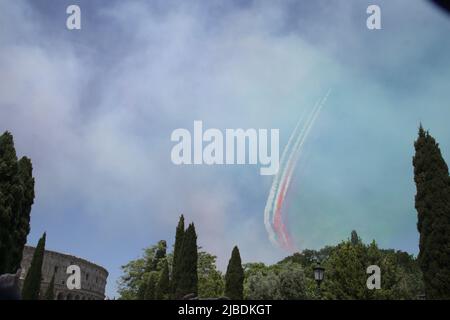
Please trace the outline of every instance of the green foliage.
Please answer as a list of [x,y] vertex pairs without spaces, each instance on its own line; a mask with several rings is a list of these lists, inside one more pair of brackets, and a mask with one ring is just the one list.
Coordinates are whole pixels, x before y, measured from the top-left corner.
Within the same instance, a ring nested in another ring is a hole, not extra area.
[[150,273],[147,278],[147,282],[145,288],[144,300],[155,300],[156,298],[156,288],[158,280],[158,273],[154,271],[150,272]]
[[197,238],[194,225],[195,224],[191,223],[186,230],[184,236],[180,259],[178,260],[179,266],[179,276],[175,293],[175,298],[181,298],[188,294],[198,294],[198,282],[197,263],[198,259],[197,246]]
[[299,263],[289,262],[284,262],[270,266],[266,266],[260,263],[245,264],[245,278],[244,289],[246,299],[263,300],[272,300],[287,299],[291,300],[312,298],[314,289],[312,281],[306,277],[303,268]]
[[[326,270],[326,274],[322,289],[323,298],[328,299],[415,299],[420,292],[421,288],[421,276],[420,271],[417,267],[413,267],[415,259],[403,252],[390,250],[380,250],[374,241],[370,245],[366,245],[361,242],[354,243],[351,241],[345,241],[338,245],[332,252],[324,264]],[[370,265],[377,265],[381,271],[381,289],[369,290],[366,285],[369,275],[365,272]]]
[[53,300],[55,299],[54,294],[54,288],[55,274],[53,274],[53,275],[50,282],[48,287],[44,295],[44,300]]
[[160,266],[159,265],[164,258],[166,257],[167,245],[165,240],[160,240],[162,241],[159,241],[155,249],[154,257],[148,262],[150,262],[147,267],[147,272],[154,271],[158,271]]
[[355,230],[354,229],[351,233],[351,240],[350,240],[353,245],[357,245],[357,244],[361,243],[361,239],[360,238]]
[[[149,273],[153,271],[149,267],[153,262],[162,242],[161,240],[158,244],[145,249],[142,257],[131,261],[125,265],[121,267],[123,273],[118,282],[118,292],[120,295],[120,299],[127,300],[133,300],[138,299],[142,300],[145,298],[145,294]],[[158,272],[162,269],[161,265],[165,259],[159,259],[156,269]]]
[[232,251],[231,257],[229,261],[225,277],[225,295],[231,299],[239,300],[237,299],[243,299],[243,289],[244,273],[243,268],[241,263],[241,259],[238,247],[236,245]]
[[174,245],[173,256],[172,271],[171,288],[172,296],[175,297],[176,288],[177,288],[180,275],[181,274],[180,267],[182,255],[181,251],[182,251],[183,242],[185,234],[184,221],[184,217],[185,216],[181,215],[176,229],[175,241]]
[[163,266],[156,288],[155,298],[158,300],[165,300],[169,299],[170,289],[169,267],[166,259],[164,259]]
[[198,296],[202,298],[218,298],[222,296],[224,291],[224,280],[221,272],[217,270],[216,265],[216,259],[217,257],[201,250],[198,254],[198,262],[197,266],[198,272]]
[[22,291],[22,298],[25,300],[39,300],[40,287],[42,274],[42,267],[45,249],[46,234],[44,233],[40,239],[36,248],[34,252],[30,267],[25,278]]
[[417,227],[420,234],[419,249],[420,247],[419,261],[423,276],[425,287],[425,292],[427,299],[450,299],[450,180],[448,168],[443,158],[438,144],[433,137],[420,126],[418,138],[415,142],[415,155],[413,159],[414,175],[417,192],[415,199],[415,206],[418,213],[418,220]]
[[[319,250],[305,250],[301,253],[296,253],[282,260],[279,264],[283,264],[291,262],[300,264],[305,271],[307,298],[312,299],[318,298],[314,278],[313,268],[319,260],[325,268],[325,278],[322,284],[321,293],[321,299],[416,299],[423,291],[422,275],[416,259],[406,252],[381,249],[373,242],[366,246],[354,230],[349,239],[336,246],[327,246]],[[368,290],[366,284],[367,280],[370,275],[366,273],[367,267],[371,265],[378,265],[381,270],[381,290]]]
[[13,137],[9,132],[5,132],[0,138],[0,274],[5,273],[15,273],[20,266],[23,248],[30,229],[29,225],[31,208],[34,200],[34,179],[32,176],[32,166],[31,162],[28,158],[24,157],[18,161],[14,146]]

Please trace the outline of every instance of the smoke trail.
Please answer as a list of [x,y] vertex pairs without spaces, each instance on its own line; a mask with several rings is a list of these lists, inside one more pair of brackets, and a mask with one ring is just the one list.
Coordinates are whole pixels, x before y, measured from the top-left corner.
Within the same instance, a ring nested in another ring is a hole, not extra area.
[[304,125],[300,131],[299,130],[302,119],[299,120],[284,149],[280,163],[280,169],[275,177],[270,190],[264,213],[264,223],[269,236],[270,241],[274,244],[289,251],[294,251],[295,247],[288,231],[283,221],[281,209],[289,187],[296,164],[301,154],[302,148],[329,95],[331,90],[328,90],[327,94],[315,104],[312,110],[306,120]]
[[264,223],[267,231],[269,235],[269,239],[274,245],[278,245],[275,232],[272,227],[271,214],[275,205],[276,197],[278,193],[279,184],[289,155],[289,151],[293,148],[294,139],[297,133],[303,118],[300,118],[296,125],[294,130],[290,137],[281,157],[279,171],[275,176],[271,187],[266,205],[264,212]]

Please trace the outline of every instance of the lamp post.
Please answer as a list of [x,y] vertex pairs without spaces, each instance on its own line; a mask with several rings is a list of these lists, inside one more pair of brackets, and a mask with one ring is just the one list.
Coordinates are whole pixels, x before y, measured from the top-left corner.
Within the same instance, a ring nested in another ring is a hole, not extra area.
[[321,267],[319,262],[314,269],[314,278],[317,284],[317,290],[319,298],[320,300],[321,296],[321,292],[320,287],[322,280],[323,282],[324,276],[325,268]]

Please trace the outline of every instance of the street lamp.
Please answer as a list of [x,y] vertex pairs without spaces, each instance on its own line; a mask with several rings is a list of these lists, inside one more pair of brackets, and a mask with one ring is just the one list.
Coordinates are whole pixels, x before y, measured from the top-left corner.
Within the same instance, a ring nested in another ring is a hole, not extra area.
[[320,293],[321,295],[320,288],[321,282],[323,281],[324,277],[325,268],[321,267],[319,262],[314,269],[314,278],[317,284],[317,290],[319,298],[320,298]]

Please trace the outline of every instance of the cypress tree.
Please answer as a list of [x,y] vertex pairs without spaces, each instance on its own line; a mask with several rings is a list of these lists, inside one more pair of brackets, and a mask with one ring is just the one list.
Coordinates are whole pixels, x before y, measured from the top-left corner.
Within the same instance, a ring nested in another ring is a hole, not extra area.
[[450,299],[450,181],[448,168],[443,158],[438,144],[433,137],[420,126],[418,138],[415,142],[415,155],[413,159],[414,177],[417,191],[415,199],[415,205],[418,215],[417,227],[420,234],[419,251],[418,259],[423,274],[426,298],[431,299]]
[[0,274],[5,273],[15,273],[20,266],[22,256],[22,252],[30,229],[29,224],[31,208],[34,200],[34,180],[32,176],[32,168],[31,161],[25,157],[18,161],[14,145],[13,137],[9,132],[5,132],[0,138]]
[[15,227],[14,240],[15,244],[12,253],[10,271],[14,271],[20,268],[20,264],[22,259],[23,250],[27,240],[27,237],[30,231],[30,215],[35,196],[34,189],[35,182],[32,174],[33,168],[30,158],[24,157],[18,161],[18,173],[22,187],[23,194],[22,201],[20,205],[20,210],[17,215],[14,227]]
[[156,287],[158,280],[158,276],[156,272],[151,272],[148,278],[148,281],[146,285],[145,298],[145,300],[155,300],[156,294]]
[[198,291],[198,285],[197,262],[198,257],[197,246],[197,238],[194,225],[192,222],[188,227],[185,233],[181,253],[181,257],[179,261],[179,277],[177,285],[175,294],[176,298],[181,298],[188,294],[192,294],[197,295]]
[[176,230],[175,240],[174,247],[173,255],[172,270],[172,278],[171,287],[172,295],[175,295],[176,290],[178,283],[180,272],[180,267],[181,252],[183,244],[184,234],[185,236],[184,221],[184,217],[185,216],[181,215]]
[[0,136],[0,274],[4,273],[11,272],[10,267],[12,259],[12,251],[16,249],[13,241],[13,237],[15,232],[14,225],[14,220],[17,209],[17,203],[21,200],[20,191],[21,191],[17,176],[18,168],[16,152],[14,147],[13,136],[8,132],[6,132]]
[[45,232],[40,239],[36,248],[34,252],[30,267],[25,278],[22,291],[22,298],[25,300],[39,300],[40,287],[42,274],[42,267],[45,249],[46,234]]
[[237,246],[235,246],[232,251],[232,254],[228,264],[226,273],[225,278],[225,296],[231,299],[238,300],[243,299],[243,290],[244,272],[242,267],[240,254]]
[[163,268],[156,288],[156,293],[155,298],[158,300],[163,300],[168,299],[169,291],[170,290],[169,269],[168,265],[167,260],[164,260],[163,264]]
[[48,287],[45,293],[44,298],[46,300],[54,300],[54,288],[55,274],[53,274],[53,275],[50,282]]

